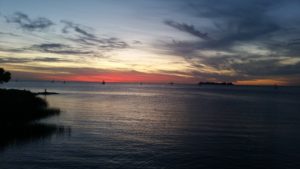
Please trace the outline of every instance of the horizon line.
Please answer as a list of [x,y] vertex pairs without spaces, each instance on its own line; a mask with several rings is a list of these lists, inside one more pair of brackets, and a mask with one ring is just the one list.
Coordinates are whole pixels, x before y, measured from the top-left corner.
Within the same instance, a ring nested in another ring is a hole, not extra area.
[[[83,81],[57,80],[41,80],[19,79],[13,79],[7,83],[14,82],[41,82],[58,83],[62,83],[66,82],[71,83],[97,83],[101,84],[104,81],[107,84],[139,84],[148,85],[146,84],[153,85],[171,85],[172,82],[172,85],[197,85],[202,86],[197,83],[201,82],[208,82],[219,83],[223,83],[223,82],[205,81],[200,81],[196,83],[175,82],[170,81],[170,82],[129,82],[108,81],[103,80],[103,81]],[[276,86],[281,87],[300,87],[300,85],[291,85],[269,84],[240,84],[233,82],[224,82],[226,83],[231,83],[235,84],[232,86],[243,86],[262,87],[272,87]],[[206,85],[211,85],[209,84],[203,84]],[[226,85],[225,85],[223,86],[228,86]]]

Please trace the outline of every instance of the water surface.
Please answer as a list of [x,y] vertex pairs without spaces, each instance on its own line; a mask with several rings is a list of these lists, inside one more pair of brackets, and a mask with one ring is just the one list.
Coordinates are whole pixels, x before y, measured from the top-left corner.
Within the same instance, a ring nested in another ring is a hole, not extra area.
[[56,168],[60,169],[93,168],[160,168],[189,168],[224,169],[228,168],[245,169],[268,168],[277,169],[294,169],[300,166],[300,100],[300,89],[295,87],[280,87],[276,89],[272,87],[212,86],[182,85],[172,85],[105,84],[83,83],[15,82],[11,82],[3,87],[12,88],[26,89],[36,92],[43,91],[46,87],[48,91],[61,93],[45,97],[52,107],[59,107],[62,111],[62,115],[41,121],[45,124],[71,127],[71,133],[62,135],[54,134],[44,139],[33,140],[21,145],[11,145],[0,151],[0,169],[23,168]]

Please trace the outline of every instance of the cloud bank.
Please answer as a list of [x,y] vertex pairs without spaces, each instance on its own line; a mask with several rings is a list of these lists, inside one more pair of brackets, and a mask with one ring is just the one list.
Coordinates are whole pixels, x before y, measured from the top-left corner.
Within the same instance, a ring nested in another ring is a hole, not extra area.
[[[195,68],[194,75],[206,79],[214,79],[218,81],[222,80],[226,81],[230,80],[235,81],[243,79],[270,78],[274,78],[284,76],[299,76],[300,52],[299,48],[300,42],[298,37],[300,37],[300,22],[294,17],[290,17],[296,11],[290,11],[288,7],[297,5],[299,7],[300,1],[266,0],[254,0],[250,1],[228,0],[221,1],[211,0],[203,0],[201,1],[189,1],[184,4],[183,12],[193,18],[195,25],[169,19],[163,21],[164,24],[175,29],[193,36],[200,39],[197,41],[193,40],[187,41],[176,40],[176,36],[172,41],[166,41],[159,45],[163,46],[166,52],[174,55],[183,57]],[[201,24],[204,19],[210,22],[210,26]],[[214,70],[209,72],[207,69]]]

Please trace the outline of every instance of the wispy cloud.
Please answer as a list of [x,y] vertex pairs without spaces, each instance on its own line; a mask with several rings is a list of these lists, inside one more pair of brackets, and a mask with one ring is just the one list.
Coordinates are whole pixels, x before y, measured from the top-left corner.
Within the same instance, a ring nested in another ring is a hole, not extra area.
[[17,12],[10,16],[6,16],[6,22],[9,23],[14,23],[16,24],[21,28],[25,30],[32,31],[39,30],[43,30],[50,27],[51,26],[55,24],[50,20],[46,18],[42,17],[40,17],[33,19],[29,17],[29,16],[25,14],[20,12]]
[[129,45],[125,42],[117,38],[113,37],[99,37],[94,33],[93,33],[91,28],[78,24],[74,23],[70,21],[62,20],[61,22],[66,25],[62,28],[62,32],[65,34],[68,34],[75,33],[76,36],[77,34],[76,38],[67,38],[77,43],[88,46],[96,46],[100,49],[111,50],[116,49],[120,49],[129,47]]
[[13,33],[4,32],[0,32],[0,36],[3,35],[17,37],[21,36]]
[[6,57],[4,58],[0,58],[0,63],[4,64],[7,63],[25,63],[31,61],[28,59],[24,58],[10,57]]
[[166,20],[163,22],[167,25],[172,27],[176,29],[187,33],[200,38],[202,39],[209,40],[211,39],[208,35],[207,33],[204,33],[199,30],[196,29],[195,26],[186,24],[184,23],[180,23],[170,20]]
[[288,44],[288,46],[299,46],[300,44],[300,39],[292,39]]
[[3,57],[1,58],[0,59],[0,63],[5,64],[23,63],[32,62],[72,62],[71,60],[59,58],[53,57],[43,57],[27,58],[11,57]]
[[[36,51],[44,53],[49,53],[73,55],[82,55],[99,56],[103,56],[105,52],[108,52],[114,50],[128,48],[129,44],[122,40],[116,37],[111,37],[107,36],[103,37],[97,35],[92,28],[66,20],[61,20],[61,23],[55,24],[51,20],[44,17],[31,18],[26,14],[21,12],[17,12],[12,15],[8,16],[4,16],[7,23],[14,23],[20,28],[27,31],[31,31],[33,33],[27,34],[30,36],[39,37],[40,44],[35,44],[30,46],[26,46],[15,48],[13,46],[9,47],[0,47],[0,51],[13,53],[14,52],[19,52]],[[19,36],[13,33],[0,32],[0,36],[12,36],[15,38],[19,38]],[[46,36],[56,37],[58,42],[50,42]],[[40,31],[45,30],[53,25],[54,29],[50,31],[46,31],[41,34],[40,35]],[[57,33],[56,29],[61,29],[61,33]]]
[[70,46],[58,43],[45,43],[43,44],[34,45],[29,48],[30,50],[34,50],[46,53],[66,54],[89,54],[93,52],[89,51],[80,50],[70,47]]
[[1,47],[0,45],[0,51],[3,52],[19,53],[21,53],[25,51],[25,49],[21,48],[13,48]]
[[34,58],[33,61],[44,62],[71,62],[71,60],[64,59],[60,58],[50,57],[41,57],[39,58]]
[[74,31],[80,35],[85,37],[94,38],[95,38],[95,35],[89,32],[91,30],[87,30],[88,28],[79,24],[76,24],[70,21],[63,20],[61,21],[64,25],[65,24],[62,30],[63,33],[69,33],[70,30]]

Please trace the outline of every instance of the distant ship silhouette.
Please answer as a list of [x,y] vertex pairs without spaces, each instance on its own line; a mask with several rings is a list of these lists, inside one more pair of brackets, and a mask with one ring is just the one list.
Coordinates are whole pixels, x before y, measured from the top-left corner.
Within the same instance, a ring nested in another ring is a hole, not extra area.
[[103,85],[107,84],[106,83],[103,79],[102,84]]

